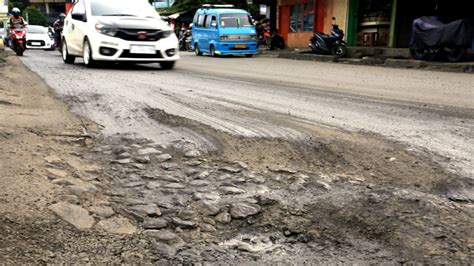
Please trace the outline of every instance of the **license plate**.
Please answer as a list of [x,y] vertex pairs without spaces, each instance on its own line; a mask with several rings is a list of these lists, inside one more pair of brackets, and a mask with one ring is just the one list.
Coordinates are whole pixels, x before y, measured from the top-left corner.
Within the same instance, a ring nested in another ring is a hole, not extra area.
[[237,44],[233,47],[235,48],[242,49],[244,49],[248,47],[244,44]]
[[155,54],[156,52],[156,50],[154,46],[138,45],[131,45],[130,52],[132,54]]
[[41,43],[39,42],[31,42],[31,45],[34,46],[41,46]]

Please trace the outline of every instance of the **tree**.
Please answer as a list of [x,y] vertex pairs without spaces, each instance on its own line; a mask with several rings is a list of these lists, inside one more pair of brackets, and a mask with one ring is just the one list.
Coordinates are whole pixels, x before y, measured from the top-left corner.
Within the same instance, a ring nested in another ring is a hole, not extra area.
[[39,10],[34,6],[28,6],[23,12],[23,16],[24,18],[28,18],[29,21],[27,22],[31,25],[36,25],[47,26],[48,24],[48,22],[46,16]]

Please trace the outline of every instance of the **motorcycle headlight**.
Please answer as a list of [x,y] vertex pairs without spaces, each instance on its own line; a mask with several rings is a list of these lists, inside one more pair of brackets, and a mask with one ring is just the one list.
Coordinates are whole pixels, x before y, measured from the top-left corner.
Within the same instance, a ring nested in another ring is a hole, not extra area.
[[118,30],[113,28],[108,27],[102,24],[96,24],[95,27],[98,33],[100,33],[109,36],[114,37]]
[[221,41],[227,41],[229,38],[229,36],[227,35],[221,35],[220,38]]
[[173,31],[167,31],[165,30],[160,32],[161,38],[167,38],[171,36],[172,32]]

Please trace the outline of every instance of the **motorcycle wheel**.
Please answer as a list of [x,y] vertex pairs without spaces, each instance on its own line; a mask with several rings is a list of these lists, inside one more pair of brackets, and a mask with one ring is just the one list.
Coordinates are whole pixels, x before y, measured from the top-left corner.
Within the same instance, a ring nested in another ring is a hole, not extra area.
[[437,50],[429,49],[410,49],[410,52],[412,56],[415,60],[420,60],[431,61],[435,60],[438,55],[439,52]]
[[342,44],[334,46],[331,50],[331,54],[339,58],[345,57],[347,53],[347,47],[343,44]]
[[21,43],[19,46],[18,44],[17,50],[16,52],[17,56],[23,56],[24,51],[25,49],[23,45]]
[[457,62],[461,61],[464,57],[466,50],[463,48],[457,47],[448,50],[448,49],[445,50],[446,54],[446,56],[449,62]]

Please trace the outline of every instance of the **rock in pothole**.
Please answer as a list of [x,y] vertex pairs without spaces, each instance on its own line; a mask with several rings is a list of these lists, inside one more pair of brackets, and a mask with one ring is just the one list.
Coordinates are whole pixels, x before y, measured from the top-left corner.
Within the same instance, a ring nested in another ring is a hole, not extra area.
[[172,156],[168,154],[163,154],[158,156],[157,155],[156,160],[160,163],[162,163],[168,161],[172,159]]
[[111,207],[107,206],[93,206],[89,208],[90,211],[99,217],[108,218],[114,215],[115,213],[113,209]]
[[261,211],[261,207],[260,206],[256,204],[246,203],[235,203],[231,205],[230,213],[233,219],[234,218],[238,219],[240,218],[244,218],[257,214]]
[[160,229],[164,228],[168,226],[168,222],[164,219],[158,218],[146,218],[143,223],[143,227],[146,229]]
[[89,215],[89,212],[85,209],[79,206],[64,202],[62,202],[50,206],[49,208],[57,215],[62,219],[70,224],[79,230],[85,230],[90,229],[94,225],[95,221],[93,217]]
[[110,233],[117,234],[134,234],[137,232],[137,228],[127,219],[122,217],[116,217],[101,221],[98,224],[99,227],[106,231]]

